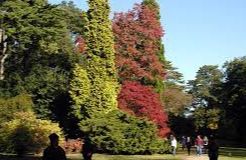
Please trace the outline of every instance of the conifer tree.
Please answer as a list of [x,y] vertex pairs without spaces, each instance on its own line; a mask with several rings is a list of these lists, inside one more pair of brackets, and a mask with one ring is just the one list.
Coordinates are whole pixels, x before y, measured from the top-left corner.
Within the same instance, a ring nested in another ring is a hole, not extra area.
[[88,113],[89,117],[93,117],[98,115],[98,112],[103,114],[113,110],[117,109],[117,89],[118,87],[116,75],[115,60],[114,41],[113,34],[111,26],[111,21],[109,20],[109,16],[110,8],[107,0],[89,0],[89,9],[87,13],[87,22],[85,35],[86,45],[87,46],[86,53],[86,69],[90,83],[90,97],[87,103]]

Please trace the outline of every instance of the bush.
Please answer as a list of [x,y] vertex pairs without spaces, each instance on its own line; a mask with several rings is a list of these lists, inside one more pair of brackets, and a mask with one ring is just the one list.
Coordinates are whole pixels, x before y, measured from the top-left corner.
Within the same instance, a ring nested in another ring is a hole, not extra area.
[[33,103],[31,98],[28,94],[24,93],[15,97],[7,98],[0,98],[0,121],[2,125],[4,123],[2,122],[7,122],[13,119],[14,117],[14,113],[22,111],[24,112],[27,111],[31,111],[33,107]]
[[82,140],[79,138],[75,139],[69,139],[65,141],[64,146],[66,153],[81,153],[82,147]]
[[158,138],[157,134],[157,128],[153,123],[143,119],[136,118],[125,113],[116,110],[102,116],[98,115],[98,117],[84,121],[82,121],[80,125],[82,130],[83,131],[88,133],[98,152],[104,152],[114,154],[133,154],[158,153],[162,153],[168,150],[168,145],[166,141]]
[[61,130],[57,124],[47,120],[43,120],[37,119],[33,112],[18,112],[14,114],[15,118],[9,122],[5,122],[0,129],[0,147],[1,151],[11,153],[16,153],[20,155],[27,153],[37,153],[41,152],[43,148],[47,146],[49,142],[48,136],[52,133],[56,133],[61,137],[61,141],[63,141],[64,137]]

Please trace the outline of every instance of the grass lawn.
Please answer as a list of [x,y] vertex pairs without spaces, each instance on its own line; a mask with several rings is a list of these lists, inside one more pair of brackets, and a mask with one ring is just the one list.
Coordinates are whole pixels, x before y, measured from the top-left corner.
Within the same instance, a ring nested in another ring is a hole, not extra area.
[[[179,150],[177,155],[173,156],[169,154],[159,155],[160,154],[152,155],[116,155],[98,154],[94,154],[93,156],[93,160],[185,160],[185,157],[187,157],[187,155],[186,151]],[[244,148],[221,147],[220,149],[220,153],[219,160],[246,160],[246,149]],[[35,155],[26,156],[21,158],[14,155],[8,154],[0,154],[0,160],[41,160],[41,155]],[[80,154],[67,154],[68,160],[82,160],[82,155]],[[192,156],[188,157],[193,160],[197,160],[197,158],[193,149],[192,152]],[[208,160],[208,159],[205,154],[204,157]]]
[[[157,155],[159,154],[153,155],[127,155],[129,156],[123,155],[108,155],[97,154],[93,155],[93,160],[181,160],[181,157],[179,156],[175,156],[175,157],[171,155]],[[73,160],[82,160],[80,159],[76,159],[76,157],[72,157],[72,156],[70,157],[74,159],[70,159]]]
[[[94,154],[93,156],[93,160],[182,160],[180,156],[178,155],[174,157],[175,156],[169,155],[133,155],[129,156],[123,155],[114,155],[98,154]],[[41,160],[41,156],[26,156],[21,158],[14,155],[6,155],[0,154],[0,160]],[[82,155],[80,154],[68,154],[67,156],[69,160],[82,160]]]

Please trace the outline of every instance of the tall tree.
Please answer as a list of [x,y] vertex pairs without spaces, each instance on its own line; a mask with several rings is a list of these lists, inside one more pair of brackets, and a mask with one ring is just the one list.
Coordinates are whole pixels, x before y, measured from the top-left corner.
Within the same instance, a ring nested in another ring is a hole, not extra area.
[[63,110],[64,105],[55,106],[55,104],[61,99],[58,97],[64,97],[67,93],[67,85],[69,78],[70,70],[72,62],[70,58],[73,52],[73,45],[71,39],[63,10],[55,5],[48,4],[46,0],[32,1],[23,1],[10,0],[1,2],[0,11],[2,23],[0,27],[4,28],[7,38],[7,49],[6,54],[9,55],[4,64],[5,68],[5,79],[0,82],[0,92],[1,96],[14,96],[26,91],[27,92],[32,95],[32,98],[35,105],[34,108],[39,117],[46,118],[57,119],[56,115],[53,111]]
[[[163,93],[164,85],[163,81],[165,76],[164,63],[160,60],[164,59],[163,56],[160,40],[163,35],[163,30],[160,23],[158,14],[159,8],[158,4],[154,1],[152,2],[156,4],[156,6],[144,2],[140,5],[135,5],[132,11],[125,13],[116,13],[113,22],[113,30],[115,35],[116,63],[119,75],[119,79],[123,86],[121,89],[118,100],[120,101],[119,107],[125,111],[134,113],[137,116],[143,117],[143,115],[150,120],[154,121],[159,128],[159,133],[161,136],[165,136],[169,130],[167,125],[159,125],[160,122],[153,120],[151,110],[161,111],[158,117],[162,117],[165,122],[167,121],[167,116],[163,109],[160,98],[160,94],[149,103],[153,105],[145,104],[141,104],[142,111],[138,109],[139,103],[138,99],[132,99],[128,96],[122,96],[124,95],[131,94],[137,96],[143,88],[148,88],[142,96],[146,95],[150,95],[155,92],[159,93]],[[137,104],[135,106],[130,104]],[[132,90],[132,93],[128,92]],[[165,130],[167,132],[161,132]],[[128,87],[133,87],[132,89]]]
[[224,138],[226,138],[230,137],[230,138],[239,140],[241,142],[246,142],[246,130],[244,126],[243,125],[246,120],[246,96],[245,98],[246,92],[246,58],[245,56],[243,57],[235,58],[234,60],[226,62],[224,65],[225,73],[225,81],[222,88],[223,92],[221,93],[222,105],[223,108],[225,112],[225,120],[223,125],[224,127],[224,131],[222,131],[223,134],[232,132],[231,133],[233,134],[225,134],[228,136]]
[[205,65],[206,66],[201,66],[196,75],[195,80],[193,80],[189,81],[189,85],[190,89],[189,92],[192,94],[193,98],[192,106],[195,108],[195,123],[198,129],[211,129],[213,130],[218,128],[218,125],[220,117],[220,101],[219,96],[222,82],[223,74],[218,68],[218,66],[209,65]]
[[87,47],[86,52],[86,69],[90,83],[91,88],[90,91],[90,97],[87,104],[88,114],[90,118],[96,117],[99,113],[105,114],[113,110],[117,110],[117,103],[118,85],[116,75],[115,59],[114,40],[113,33],[111,27],[111,21],[109,20],[109,16],[110,8],[107,0],[89,0],[89,9],[87,13],[88,21],[86,28],[85,38]]

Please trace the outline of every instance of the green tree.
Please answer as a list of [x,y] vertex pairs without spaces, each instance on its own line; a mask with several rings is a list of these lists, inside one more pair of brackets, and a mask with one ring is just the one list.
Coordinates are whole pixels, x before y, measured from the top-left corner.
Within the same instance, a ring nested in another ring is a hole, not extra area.
[[187,93],[184,82],[182,73],[178,72],[176,67],[174,67],[172,63],[170,61],[166,60],[165,59],[166,78],[164,82],[165,82],[165,89],[162,98],[166,107],[165,107],[167,114],[168,112],[169,120],[169,124],[171,129],[176,135],[180,135],[181,136],[185,134],[187,134],[192,135],[194,130],[191,128],[194,128],[193,122],[191,118],[186,116],[188,109],[188,108],[191,104],[192,100],[192,98],[191,94]]
[[86,104],[89,117],[92,118],[97,116],[98,112],[102,114],[106,114],[111,111],[117,109],[117,103],[118,85],[116,75],[115,58],[114,43],[114,39],[111,27],[111,22],[109,19],[109,8],[108,0],[89,0],[89,9],[87,13],[88,22],[85,27],[86,27],[85,39],[87,44],[86,57],[86,70],[90,83],[90,95],[87,104]]
[[[222,133],[227,136],[224,138],[228,138],[236,139],[241,142],[243,141],[246,142],[246,130],[244,126],[243,125],[246,120],[246,107],[245,103],[246,99],[245,97],[246,93],[246,58],[245,56],[243,57],[235,58],[234,60],[226,62],[224,65],[225,73],[225,81],[222,88],[224,90],[221,94],[222,104],[225,114],[224,120]],[[227,134],[230,133],[231,132],[231,134]]]
[[67,93],[70,70],[74,60],[76,62],[76,57],[73,53],[73,48],[69,27],[65,18],[64,10],[57,6],[48,4],[46,0],[32,1],[24,1],[10,0],[1,2],[0,11],[2,22],[3,22],[1,27],[4,29],[7,36],[7,49],[6,54],[9,55],[5,62],[5,79],[0,82],[0,96],[11,97],[19,94],[24,91],[30,94],[34,103],[34,109],[38,116],[44,118],[57,119],[56,111],[64,110],[65,105],[57,106],[58,101],[65,99]]
[[206,132],[206,129],[211,129],[213,130],[218,128],[218,125],[220,117],[220,102],[221,104],[219,97],[221,89],[223,74],[218,68],[218,66],[209,65],[205,65],[205,66],[200,67],[196,75],[195,80],[192,80],[188,82],[190,88],[189,92],[192,94],[193,98],[192,107],[195,108],[194,114],[195,122],[197,129],[205,130]]

